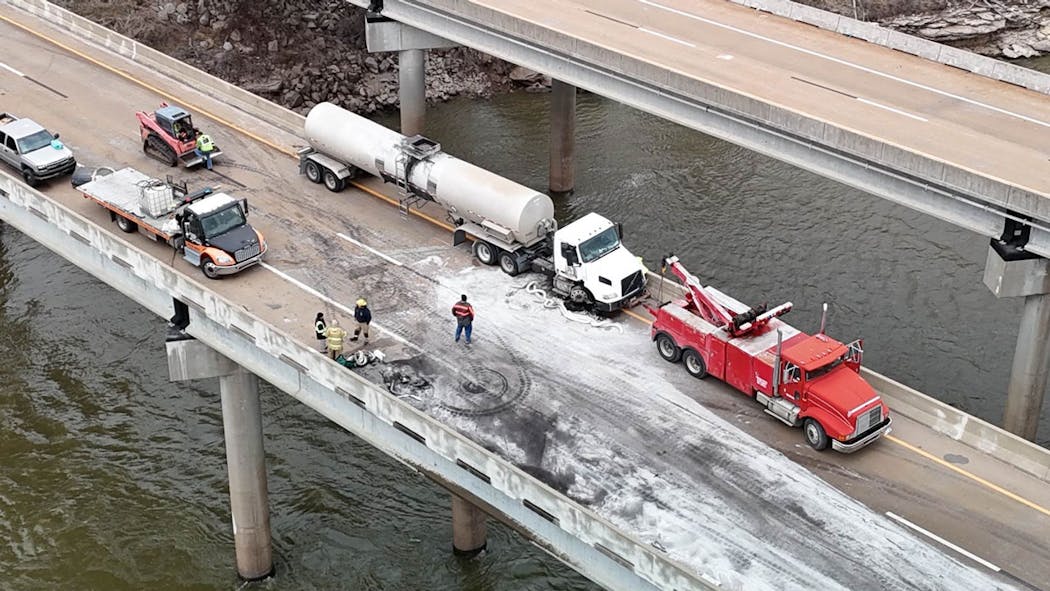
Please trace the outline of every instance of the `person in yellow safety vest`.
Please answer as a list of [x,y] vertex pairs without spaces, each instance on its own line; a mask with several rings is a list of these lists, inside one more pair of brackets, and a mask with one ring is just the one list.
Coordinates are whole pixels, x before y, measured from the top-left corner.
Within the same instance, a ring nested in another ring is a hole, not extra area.
[[195,150],[196,155],[205,160],[206,166],[209,171],[213,169],[211,153],[216,149],[211,139],[208,135],[198,131]]
[[330,325],[325,328],[325,334],[328,353],[332,359],[336,359],[342,352],[344,340],[347,335],[347,331],[340,327],[337,320],[333,318]]

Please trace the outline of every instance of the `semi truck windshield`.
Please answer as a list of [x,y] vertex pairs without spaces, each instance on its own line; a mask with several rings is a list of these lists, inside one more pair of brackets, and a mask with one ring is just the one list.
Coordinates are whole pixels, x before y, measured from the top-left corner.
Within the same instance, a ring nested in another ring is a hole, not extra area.
[[616,249],[620,245],[618,233],[615,227],[610,227],[593,237],[582,242],[579,248],[582,262],[587,263],[595,260]]

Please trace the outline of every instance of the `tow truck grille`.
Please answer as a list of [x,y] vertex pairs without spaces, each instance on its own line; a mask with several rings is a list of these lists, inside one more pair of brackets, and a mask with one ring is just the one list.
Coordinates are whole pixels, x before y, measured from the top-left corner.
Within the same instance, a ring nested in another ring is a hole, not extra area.
[[238,263],[256,256],[260,254],[261,248],[261,244],[257,242],[249,246],[238,250],[234,253],[235,259]]
[[861,415],[857,417],[857,426],[854,434],[857,435],[863,434],[873,427],[881,423],[882,422],[881,405],[880,405],[873,408]]
[[622,288],[621,293],[623,297],[627,297],[642,289],[644,286],[644,279],[641,271],[636,271],[636,272],[627,277],[622,280]]

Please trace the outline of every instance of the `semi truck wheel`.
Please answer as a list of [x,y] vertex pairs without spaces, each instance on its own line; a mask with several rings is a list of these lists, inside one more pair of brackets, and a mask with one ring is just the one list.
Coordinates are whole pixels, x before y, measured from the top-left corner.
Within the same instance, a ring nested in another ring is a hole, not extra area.
[[512,254],[508,252],[502,252],[499,257],[499,263],[502,270],[509,276],[517,276],[520,272],[516,257]]
[[201,269],[203,273],[207,278],[212,279],[219,279],[220,277],[218,272],[217,267],[213,261],[209,258],[204,258],[201,263]]
[[126,218],[122,216],[116,216],[116,224],[120,230],[126,233],[133,233],[137,231],[137,224]]
[[341,192],[345,187],[345,180],[338,177],[332,170],[325,169],[323,173],[323,180],[326,188],[332,192]]
[[663,359],[669,362],[674,363],[680,360],[682,353],[680,349],[675,343],[671,337],[666,334],[659,334],[656,339],[657,350]]
[[496,263],[496,251],[494,247],[488,243],[481,240],[478,240],[474,242],[473,248],[474,254],[480,262],[486,265],[492,265]]
[[305,172],[307,179],[314,183],[320,183],[322,179],[321,167],[315,162],[310,160],[305,163]]
[[811,418],[806,418],[803,424],[803,429],[807,443],[814,449],[819,451],[827,448],[829,443],[827,434],[819,422]]
[[682,354],[682,360],[686,370],[690,375],[698,379],[701,379],[707,376],[706,364],[700,355],[695,351],[691,349],[687,349]]

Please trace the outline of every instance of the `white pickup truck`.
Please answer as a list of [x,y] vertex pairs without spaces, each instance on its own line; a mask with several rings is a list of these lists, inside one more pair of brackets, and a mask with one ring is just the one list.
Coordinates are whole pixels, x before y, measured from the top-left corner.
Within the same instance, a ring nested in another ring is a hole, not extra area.
[[32,187],[46,180],[72,173],[76,167],[76,162],[72,151],[58,140],[58,134],[53,134],[42,126],[31,119],[19,118],[10,113],[0,112],[0,159],[19,171],[27,184]]

